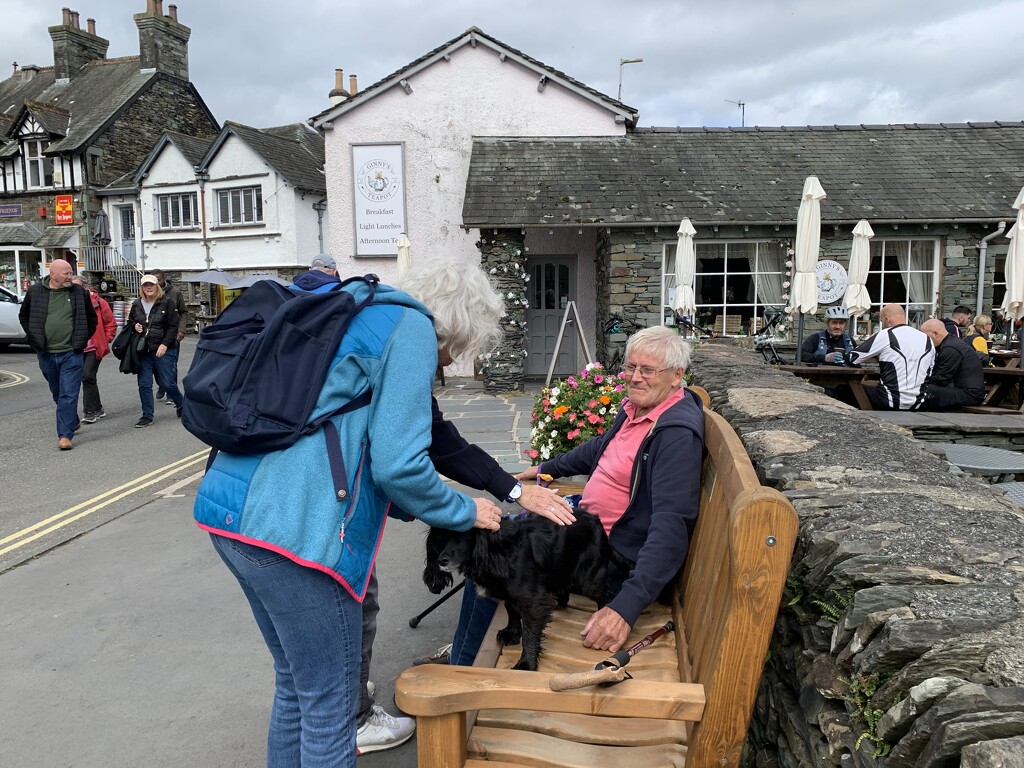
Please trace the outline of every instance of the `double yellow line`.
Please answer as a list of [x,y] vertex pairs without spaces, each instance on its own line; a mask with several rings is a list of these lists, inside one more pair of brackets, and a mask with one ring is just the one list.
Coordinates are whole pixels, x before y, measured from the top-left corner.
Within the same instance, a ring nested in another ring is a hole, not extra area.
[[130,495],[162,481],[186,469],[206,461],[209,451],[204,450],[148,473],[26,528],[0,540],[0,556],[15,550],[114,503]]
[[30,380],[29,376],[11,371],[0,370],[0,374],[9,377],[10,380],[0,383],[0,388],[6,388],[16,386],[27,382]]

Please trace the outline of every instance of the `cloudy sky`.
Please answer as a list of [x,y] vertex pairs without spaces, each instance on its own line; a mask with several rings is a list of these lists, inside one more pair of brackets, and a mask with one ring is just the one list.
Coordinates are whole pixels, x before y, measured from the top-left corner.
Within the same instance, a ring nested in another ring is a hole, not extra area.
[[[291,0],[177,0],[179,22],[191,27],[190,56],[191,79],[217,118],[265,127],[304,120],[327,107],[336,67],[357,75],[362,89],[473,26],[604,93],[615,97],[622,74],[622,100],[639,110],[641,126],[739,126],[743,113],[734,102],[743,101],[746,125],[780,125],[992,121],[1024,120],[1024,57],[1020,43],[1024,4],[1021,0],[499,0]],[[96,18],[98,34],[110,40],[109,58],[138,54],[138,36],[131,14],[145,10],[146,0],[37,0],[23,3],[5,2],[0,30],[0,64],[52,65],[52,45],[46,27],[60,23],[64,4],[79,12],[83,29],[87,18]],[[619,66],[622,58],[643,58],[643,62]]]

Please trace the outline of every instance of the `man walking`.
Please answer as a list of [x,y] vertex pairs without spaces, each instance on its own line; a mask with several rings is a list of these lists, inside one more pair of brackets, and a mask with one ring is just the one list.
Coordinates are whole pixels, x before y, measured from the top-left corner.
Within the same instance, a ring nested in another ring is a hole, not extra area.
[[56,427],[59,450],[72,450],[74,433],[79,426],[78,401],[82,381],[84,350],[96,328],[97,318],[87,291],[83,288],[72,283],[73,270],[69,262],[56,258],[50,265],[49,278],[31,286],[26,293],[19,314],[19,320],[26,333],[29,344],[36,353],[40,369],[49,386],[56,407]]
[[[178,381],[178,359],[180,345],[186,334],[185,330],[188,323],[188,306],[180,289],[167,281],[162,270],[158,269],[153,269],[148,272],[156,277],[159,285],[165,296],[169,298],[171,303],[177,311],[179,322],[175,345],[173,349],[169,348],[164,356],[168,361],[173,372],[175,381]],[[165,391],[158,386],[156,398],[158,400],[165,398]],[[167,404],[173,406],[174,402],[167,400]]]

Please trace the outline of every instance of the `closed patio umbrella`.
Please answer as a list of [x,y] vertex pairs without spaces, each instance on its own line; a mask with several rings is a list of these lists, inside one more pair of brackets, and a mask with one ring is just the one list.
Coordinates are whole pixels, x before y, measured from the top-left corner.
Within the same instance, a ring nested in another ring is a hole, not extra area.
[[397,249],[397,276],[401,278],[411,265],[411,244],[406,234],[402,232],[398,238]]
[[1022,188],[1013,205],[1017,210],[1017,219],[1005,236],[1011,239],[1007,252],[1005,266],[1006,292],[1000,309],[1004,317],[1015,321],[1020,320],[1024,313],[1024,188]]
[[816,176],[808,176],[804,183],[797,219],[797,229],[795,243],[795,269],[790,310],[799,313],[796,359],[801,362],[801,346],[803,339],[804,315],[816,313],[818,307],[815,274],[820,245],[820,200],[827,197]]
[[677,231],[678,238],[675,259],[676,284],[675,292],[671,306],[674,311],[683,316],[692,319],[696,310],[693,286],[695,274],[695,249],[693,239],[696,230],[688,218],[683,218]]
[[861,219],[853,230],[853,241],[848,272],[849,282],[844,299],[844,303],[851,316],[860,315],[870,310],[871,300],[865,285],[870,264],[870,248],[869,239],[875,235],[867,219]]
[[111,242],[111,235],[108,215],[102,210],[98,210],[94,219],[92,240],[95,245],[106,246]]

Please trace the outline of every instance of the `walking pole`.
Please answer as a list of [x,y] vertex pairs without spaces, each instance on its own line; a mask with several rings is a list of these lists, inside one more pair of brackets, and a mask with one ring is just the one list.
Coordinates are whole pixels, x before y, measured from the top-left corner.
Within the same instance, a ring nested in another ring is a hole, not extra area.
[[465,585],[465,579],[442,596],[421,613],[409,619],[409,627],[416,628],[422,618],[426,616],[462,589]]
[[597,684],[612,685],[631,677],[624,668],[635,654],[647,647],[663,635],[675,628],[674,622],[670,621],[629,648],[617,652],[612,656],[596,665],[593,671],[555,675],[550,678],[549,685],[552,691],[561,691],[575,689]]

